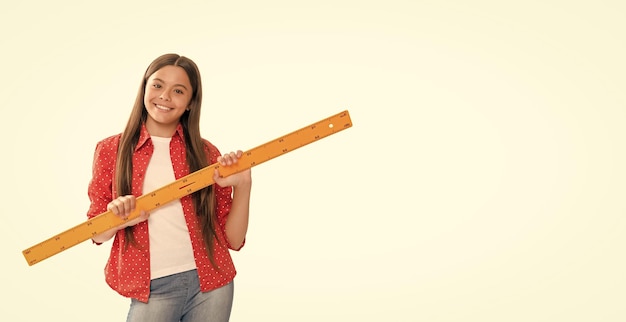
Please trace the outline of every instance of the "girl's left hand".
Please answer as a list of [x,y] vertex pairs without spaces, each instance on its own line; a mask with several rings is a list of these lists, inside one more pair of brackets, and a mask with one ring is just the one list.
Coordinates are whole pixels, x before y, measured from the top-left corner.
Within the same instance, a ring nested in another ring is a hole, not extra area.
[[[215,170],[213,179],[219,186],[224,187],[231,186],[236,187],[245,185],[250,186],[251,182],[251,172],[250,168],[242,171],[225,177],[221,177],[218,170]],[[233,152],[227,153],[217,158],[217,160],[220,164],[220,165],[225,167],[236,164],[243,154],[242,150],[237,150],[237,152]]]

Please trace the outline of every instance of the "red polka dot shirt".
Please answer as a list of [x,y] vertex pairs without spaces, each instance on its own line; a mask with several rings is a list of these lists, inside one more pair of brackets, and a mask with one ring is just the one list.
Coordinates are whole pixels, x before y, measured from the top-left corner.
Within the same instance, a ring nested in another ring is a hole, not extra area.
[[[214,184],[216,190],[218,223],[215,231],[220,242],[214,241],[214,259],[220,270],[216,270],[210,263],[191,197],[187,196],[180,199],[191,240],[201,288],[203,292],[221,287],[232,281],[236,273],[229,249],[239,250],[243,245],[235,249],[228,243],[225,233],[225,226],[232,200],[232,187],[224,187]],[[144,221],[134,226],[133,233],[139,247],[127,247],[123,228],[115,235],[109,258],[105,268],[105,280],[109,286],[123,296],[147,302],[150,294],[150,255],[148,222]],[[87,215],[89,219],[107,211],[107,204],[117,196],[114,179],[116,157],[121,134],[106,138],[97,143],[94,155],[92,178],[89,184],[88,193],[91,203]],[[144,176],[153,151],[152,142],[144,124],[141,130],[140,137],[133,156],[132,195],[141,196]],[[190,173],[186,162],[185,145],[182,126],[179,124],[170,144],[170,154],[176,180]],[[215,163],[220,154],[217,148],[205,139],[205,144],[209,157],[209,164]]]

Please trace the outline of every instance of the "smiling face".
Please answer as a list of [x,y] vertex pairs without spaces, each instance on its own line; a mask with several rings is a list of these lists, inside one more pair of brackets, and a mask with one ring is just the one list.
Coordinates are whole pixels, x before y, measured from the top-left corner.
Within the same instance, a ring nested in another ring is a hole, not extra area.
[[189,106],[193,92],[188,75],[182,67],[167,65],[154,72],[147,80],[144,96],[144,104],[147,111],[146,126],[150,135],[162,137],[171,137],[175,131],[180,118]]

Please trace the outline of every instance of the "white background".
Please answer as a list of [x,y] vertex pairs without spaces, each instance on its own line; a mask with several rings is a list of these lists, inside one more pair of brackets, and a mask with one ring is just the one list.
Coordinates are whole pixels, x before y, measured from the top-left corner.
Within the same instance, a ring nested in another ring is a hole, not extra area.
[[288,1],[36,1],[7,2],[0,12],[1,59],[0,94],[2,129],[1,190],[3,321],[124,321],[129,302],[107,287],[102,273],[111,243],[98,247],[86,242],[30,267],[20,251],[86,220],[88,185],[95,142],[121,131],[127,119],[143,73],[149,62],[163,53],[175,52],[192,58],[201,68],[204,86],[202,134],[224,151],[245,150],[346,109],[350,111],[354,127],[252,169],[254,182],[248,245],[233,255],[239,272],[231,321],[626,321],[625,232],[626,155],[625,151],[626,5],[621,1],[352,1],[348,0]]

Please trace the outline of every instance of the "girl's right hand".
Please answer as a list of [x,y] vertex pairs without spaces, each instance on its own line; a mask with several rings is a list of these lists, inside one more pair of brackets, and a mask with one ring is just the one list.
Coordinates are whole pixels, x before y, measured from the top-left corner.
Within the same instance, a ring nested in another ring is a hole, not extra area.
[[[122,219],[126,220],[135,208],[136,204],[136,199],[134,195],[128,195],[124,196],[121,196],[113,200],[107,205],[107,209],[111,211]],[[122,228],[133,226],[148,219],[150,213],[142,210],[139,217],[127,222]]]

